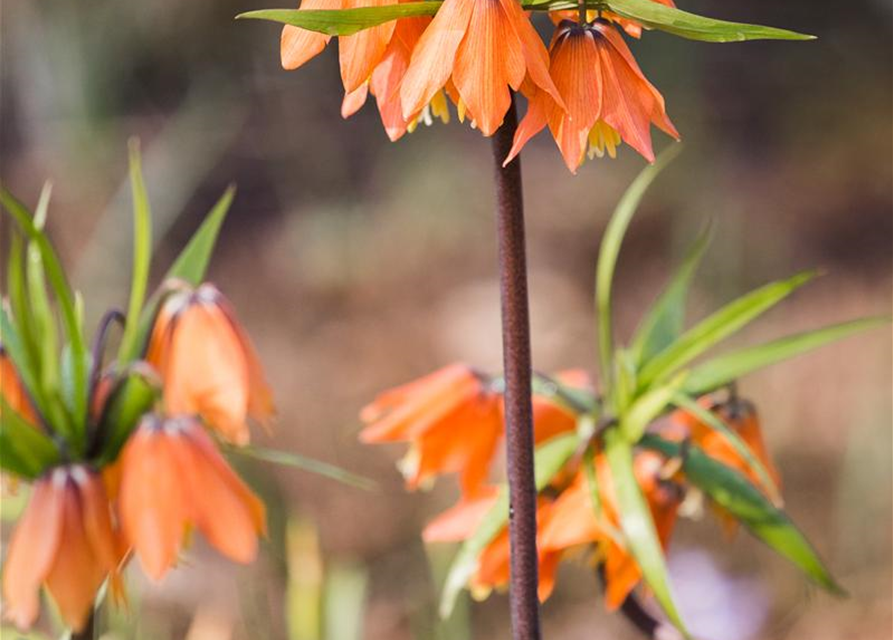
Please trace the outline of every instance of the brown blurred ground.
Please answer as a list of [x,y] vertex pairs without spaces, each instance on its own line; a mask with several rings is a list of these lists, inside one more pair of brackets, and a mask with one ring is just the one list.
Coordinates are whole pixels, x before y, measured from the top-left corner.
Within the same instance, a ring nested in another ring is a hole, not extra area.
[[[338,116],[341,96],[334,49],[294,74],[279,70],[277,27],[230,20],[238,11],[270,5],[263,0],[68,4],[34,0],[2,4],[0,167],[3,182],[32,203],[46,177],[55,182],[50,231],[73,266],[94,322],[103,306],[121,303],[130,263],[125,140],[140,135],[156,217],[161,270],[228,182],[238,182],[239,192],[210,275],[234,302],[258,345],[279,399],[281,423],[270,445],[322,458],[379,480],[383,490],[372,495],[296,471],[249,468],[279,513],[301,513],[317,524],[327,563],[349,559],[367,565],[372,580],[364,620],[366,638],[432,638],[434,593],[418,531],[426,520],[454,497],[450,481],[426,495],[405,495],[392,464],[400,450],[363,447],[356,442],[357,410],[379,390],[458,359],[496,371],[500,361],[488,144],[459,123],[422,130],[393,145],[386,140],[371,106],[346,123]],[[819,34],[818,42],[708,45],[651,33],[633,48],[650,79],[663,90],[687,151],[650,193],[623,249],[617,293],[620,332],[629,331],[682,249],[709,217],[716,222],[716,238],[695,292],[692,317],[768,279],[818,265],[827,274],[745,336],[755,340],[857,316],[890,312],[893,175],[890,4],[865,0],[846,4],[800,0],[783,3],[699,0],[682,6],[726,18],[763,22]],[[891,637],[891,332],[882,329],[744,380],[743,389],[761,408],[770,446],[782,468],[789,510],[852,594],[840,602],[806,587],[798,573],[744,534],[729,545],[714,522],[685,523],[674,546],[673,565],[683,599],[717,613],[723,638],[882,640]],[[576,178],[567,173],[551,140],[541,137],[525,151],[535,362],[540,370],[595,366],[590,289],[597,242],[612,205],[643,163],[626,147],[618,161],[587,163]],[[156,590],[137,583],[140,638],[180,638],[200,608],[211,640],[230,627],[237,638],[285,638],[281,526],[275,533],[262,562],[249,569],[235,568],[198,549],[194,563]],[[631,638],[623,622],[603,614],[595,580],[582,569],[568,566],[556,595],[545,607],[547,638]],[[507,638],[505,598],[500,596],[472,609],[474,638]]]

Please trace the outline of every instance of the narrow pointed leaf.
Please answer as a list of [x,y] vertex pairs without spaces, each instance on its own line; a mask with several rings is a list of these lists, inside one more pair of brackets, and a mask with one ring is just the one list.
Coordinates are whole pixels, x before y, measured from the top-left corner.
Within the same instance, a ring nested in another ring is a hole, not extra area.
[[739,435],[714,413],[706,409],[691,398],[683,394],[676,394],[673,398],[673,403],[711,428],[722,433],[738,454],[759,477],[762,484],[774,504],[780,506],[783,502],[778,488],[768,471],[762,463],[753,453],[750,448]]
[[653,356],[671,344],[684,331],[685,309],[690,285],[711,238],[711,227],[708,227],[689,250],[684,260],[665,289],[646,314],[633,337],[629,348],[636,364],[639,368]]
[[[477,570],[479,555],[504,528],[508,520],[509,502],[507,486],[503,485],[500,489],[497,499],[474,534],[464,541],[451,565],[442,590],[439,612],[442,619],[448,618],[452,612],[459,594]],[[535,470],[537,491],[544,489],[576,450],[579,442],[575,434],[554,437],[538,447],[535,453]]]
[[687,331],[676,341],[650,360],[642,369],[639,376],[639,386],[646,387],[655,381],[671,375],[718,343],[735,333],[780,302],[815,276],[815,272],[803,272],[786,280],[773,282],[757,289],[733,301],[703,320]]
[[192,238],[176,260],[166,275],[165,279],[176,279],[183,280],[194,286],[200,284],[203,279],[215,247],[220,229],[232,203],[235,193],[235,187],[230,186],[216,203]]
[[784,512],[776,507],[743,475],[709,456],[697,446],[691,446],[684,455],[680,445],[649,434],[642,439],[642,445],[670,457],[682,456],[684,472],[688,480],[743,524],[759,539],[797,566],[814,582],[833,594],[841,596],[846,593],[833,578],[812,546]]
[[59,459],[58,451],[51,439],[13,410],[4,398],[0,395],[0,468],[30,480],[39,476]]
[[763,39],[782,40],[812,40],[813,36],[778,28],[719,20],[690,13],[649,0],[606,0],[601,4],[620,16],[636,21],[649,28],[662,30],[678,36],[690,39],[711,42],[732,42]]
[[611,364],[613,360],[612,309],[612,283],[621,246],[628,227],[647,189],[658,175],[681,152],[681,146],[677,144],[671,146],[660,155],[654,164],[645,168],[627,189],[617,206],[606,228],[600,247],[596,272],[596,289],[595,294],[598,329],[599,351],[603,380],[608,382],[612,376]]
[[297,10],[277,9],[250,11],[236,16],[237,19],[256,19],[277,22],[333,36],[345,36],[401,18],[435,15],[443,2],[424,2],[411,2],[382,6],[335,10]]
[[125,374],[116,381],[100,417],[92,449],[98,456],[99,464],[108,464],[115,461],[127,440],[144,415],[151,411],[161,394],[161,382],[154,370],[144,363],[139,362],[129,368]]
[[[39,342],[34,333],[34,324],[27,292],[27,285],[25,273],[25,246],[21,234],[17,231],[12,231],[10,242],[10,252],[7,267],[7,287],[10,309],[23,346],[23,356],[27,362],[18,364],[24,369],[33,370],[36,366],[38,356]],[[4,337],[0,334],[0,344]]]
[[891,319],[885,317],[876,317],[846,322],[789,336],[757,346],[742,349],[716,357],[693,368],[684,385],[684,391],[692,395],[701,395],[760,369],[808,352],[835,341],[840,340],[870,329],[889,324]]
[[[172,280],[182,280],[196,287],[202,282],[215,247],[218,235],[235,195],[235,187],[231,186],[227,189],[208,214],[203,222],[165,275],[164,282]],[[136,337],[128,347],[127,351],[121,350],[119,357],[120,363],[125,363],[140,357],[146,345],[162,296],[162,290],[158,289],[146,303],[139,321]]]
[[78,357],[74,357],[75,365],[73,376],[76,391],[73,415],[74,423],[79,435],[83,434],[87,413],[87,382],[88,372],[84,366],[87,349],[80,328],[73,296],[60,261],[46,235],[36,227],[32,218],[26,207],[4,188],[0,188],[0,201],[25,234],[39,249],[46,275],[61,310],[66,333],[72,350]]
[[242,447],[228,447],[227,450],[230,454],[243,456],[263,461],[298,469],[326,477],[354,487],[366,490],[373,490],[378,487],[374,481],[352,473],[341,468],[321,461],[289,452],[259,447],[251,445]]
[[650,423],[656,419],[667,407],[684,383],[686,374],[683,373],[667,383],[651,389],[637,399],[624,414],[620,423],[620,429],[625,439],[632,444],[636,443],[641,437]]
[[640,568],[645,581],[671,622],[688,638],[688,633],[672,596],[668,572],[661,544],[647,503],[641,491],[634,472],[632,447],[618,429],[608,429],[605,434],[605,453],[610,467],[617,498],[621,527],[629,549]]
[[133,262],[129,301],[119,354],[128,354],[134,350],[134,343],[138,337],[139,322],[148,284],[152,246],[152,234],[151,211],[142,171],[140,154],[138,142],[134,140],[130,143],[129,166],[133,205]]

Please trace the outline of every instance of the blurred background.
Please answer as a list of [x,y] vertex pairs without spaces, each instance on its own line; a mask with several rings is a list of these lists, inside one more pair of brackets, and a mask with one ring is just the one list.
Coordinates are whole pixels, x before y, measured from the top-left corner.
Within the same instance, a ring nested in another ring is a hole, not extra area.
[[[388,143],[372,104],[346,122],[339,115],[341,92],[335,44],[297,73],[279,69],[279,27],[231,20],[237,12],[278,4],[262,0],[152,0],[148,2],[15,0],[2,3],[0,170],[3,183],[32,205],[45,179],[54,184],[49,228],[86,299],[91,323],[110,305],[123,305],[130,265],[130,204],[126,176],[126,139],[139,136],[156,220],[159,275],[230,181],[240,187],[209,273],[235,305],[259,349],[278,399],[280,419],[274,436],[256,435],[259,443],[320,458],[377,480],[380,490],[369,493],[295,470],[248,464],[243,471],[272,507],[272,533],[259,562],[247,568],[226,563],[197,540],[184,567],[155,587],[132,571],[130,613],[114,614],[106,638],[220,640],[259,638],[302,640],[507,638],[507,599],[497,594],[484,603],[465,602],[447,624],[436,621],[437,588],[453,549],[423,547],[421,526],[457,496],[449,478],[423,494],[405,494],[394,464],[403,447],[364,447],[356,441],[358,408],[383,389],[459,359],[496,372],[501,362],[489,143],[464,125],[422,127],[396,144]],[[622,250],[616,302],[620,332],[627,335],[686,245],[710,218],[716,235],[693,295],[692,318],[758,284],[816,265],[826,273],[742,337],[750,342],[890,309],[893,178],[891,6],[888,0],[818,1],[679,0],[682,7],[715,16],[792,28],[819,35],[817,42],[710,45],[653,33],[631,46],[647,76],[662,90],[687,148],[648,195]],[[783,474],[788,508],[852,596],[840,601],[821,593],[745,532],[730,542],[715,521],[683,522],[670,553],[672,570],[682,609],[699,635],[717,640],[891,638],[891,572],[891,332],[881,329],[743,380],[742,389],[761,409],[766,436]],[[616,200],[644,163],[626,146],[617,160],[588,162],[575,178],[567,172],[550,137],[543,134],[524,150],[535,367],[596,369],[591,293],[598,240]],[[568,564],[543,612],[547,639],[634,639],[624,620],[604,614],[598,584],[588,570]],[[4,497],[4,515],[15,516],[16,498]],[[671,141],[655,131],[658,148]]]

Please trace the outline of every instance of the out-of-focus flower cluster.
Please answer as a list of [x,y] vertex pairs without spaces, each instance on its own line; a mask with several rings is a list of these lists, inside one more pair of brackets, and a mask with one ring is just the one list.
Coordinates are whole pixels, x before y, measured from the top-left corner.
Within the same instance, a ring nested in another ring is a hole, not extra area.
[[[21,205],[4,192],[4,206],[19,213],[10,265],[11,288],[2,305],[3,343],[0,353],[0,391],[4,474],[31,483],[29,501],[12,535],[2,576],[3,614],[21,629],[28,629],[39,616],[41,587],[52,597],[65,624],[76,632],[87,624],[99,589],[108,579],[113,594],[123,598],[121,571],[133,556],[152,580],[159,580],[178,562],[191,530],[198,530],[220,553],[237,562],[250,562],[257,554],[259,536],[266,534],[265,506],[231,468],[221,453],[221,446],[241,447],[249,443],[249,421],[267,425],[274,414],[271,395],[254,350],[224,296],[211,283],[192,285],[181,279],[167,279],[131,320],[114,310],[105,316],[79,371],[68,362],[85,342],[79,337],[80,321],[52,328],[52,312],[40,314],[42,277],[21,262],[25,237],[30,251],[44,266],[62,307],[71,298],[50,242]],[[112,362],[104,362],[109,332],[117,320],[125,326],[121,352]],[[182,262],[207,262],[211,243],[205,243],[202,257],[186,256]],[[30,295],[24,295],[15,279],[32,277]],[[67,389],[57,373],[65,370],[72,381]],[[65,348],[54,350],[57,335],[65,336]],[[189,272],[197,280],[203,268]],[[31,333],[39,325],[46,333]],[[134,347],[126,354],[125,343]]]
[[[436,119],[449,122],[451,101],[461,122],[467,118],[486,136],[492,135],[501,125],[511,102],[511,90],[528,98],[529,106],[506,164],[517,155],[529,139],[548,125],[569,169],[574,173],[587,157],[614,156],[622,140],[650,161],[654,161],[650,129],[652,123],[676,139],[680,137],[667,115],[663,97],[644,75],[620,32],[641,38],[642,25],[606,11],[551,11],[555,28],[548,50],[518,0],[445,0],[434,17],[405,17],[338,38],[340,67],[345,94],[341,113],[346,119],[362,107],[370,94],[374,97],[388,138],[395,141],[422,122],[430,124]],[[282,29],[281,60],[284,69],[296,69],[324,50],[331,36],[289,25]],[[383,7],[396,3],[389,0],[303,0],[300,10],[329,10]],[[672,7],[672,0],[653,0]]]
[[[363,410],[361,417],[368,424],[359,437],[369,443],[408,442],[410,450],[399,464],[410,490],[430,485],[439,474],[458,473],[462,495],[456,505],[431,521],[422,535],[427,542],[460,542],[470,540],[497,503],[500,487],[491,483],[492,469],[504,431],[502,382],[456,363],[406,385],[384,392]],[[643,575],[621,532],[615,482],[605,457],[599,430],[581,440],[577,451],[567,458],[540,493],[538,512],[538,547],[540,567],[540,598],[544,600],[552,593],[559,563],[564,559],[579,559],[600,570],[606,585],[605,599],[608,610],[616,610],[639,583]],[[584,372],[562,372],[541,386],[534,385],[534,430],[537,446],[581,432],[587,416],[584,406],[594,406],[597,400]],[[700,493],[691,487],[677,459],[641,448],[634,456],[635,478],[647,502],[662,545],[668,546],[683,500],[694,500]],[[762,481],[750,464],[723,435],[686,411],[678,410],[653,423],[650,432],[670,442],[683,442],[700,447],[707,455],[750,478],[759,487]],[[776,474],[764,444],[757,415],[750,403],[733,397],[720,402],[716,396],[705,396],[700,404],[740,436],[756,459]],[[476,568],[467,586],[477,598],[508,585],[510,568],[508,528],[504,526],[479,554]]]

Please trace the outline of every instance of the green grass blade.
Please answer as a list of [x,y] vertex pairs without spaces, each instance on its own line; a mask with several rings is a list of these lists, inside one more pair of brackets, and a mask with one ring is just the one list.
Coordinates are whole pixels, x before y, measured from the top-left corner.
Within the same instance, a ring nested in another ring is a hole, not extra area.
[[129,150],[129,169],[133,203],[133,267],[129,299],[124,330],[119,351],[119,359],[134,351],[134,343],[138,336],[139,322],[148,284],[152,247],[152,232],[151,211],[142,171],[138,140],[131,140]]
[[773,282],[740,297],[706,318],[687,331],[672,344],[650,360],[640,371],[639,381],[640,387],[645,387],[672,374],[718,343],[735,333],[780,302],[815,276],[815,272],[804,272],[786,280]]
[[709,360],[693,368],[684,385],[685,392],[694,395],[700,395],[715,389],[760,369],[811,351],[828,344],[880,326],[890,324],[890,317],[873,317],[846,322],[789,336],[756,346],[744,348]]
[[230,186],[214,206],[166,275],[164,280],[173,279],[183,280],[194,286],[200,284],[203,280],[218,237],[219,231],[231,205],[235,194],[235,186]]
[[605,231],[600,247],[596,273],[596,288],[595,292],[600,362],[603,382],[607,385],[612,378],[613,345],[612,324],[612,288],[613,278],[622,242],[632,218],[649,186],[660,173],[681,152],[681,146],[676,144],[661,153],[654,164],[645,168],[627,189],[614,211]]

